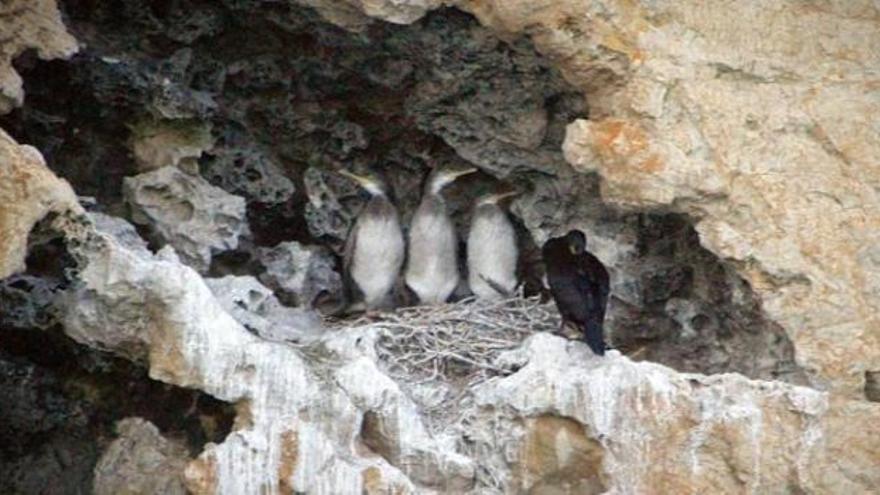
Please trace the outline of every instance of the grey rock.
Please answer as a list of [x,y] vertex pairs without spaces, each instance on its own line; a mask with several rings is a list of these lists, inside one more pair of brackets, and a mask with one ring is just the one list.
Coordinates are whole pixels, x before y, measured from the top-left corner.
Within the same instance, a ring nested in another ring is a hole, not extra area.
[[341,120],[334,124],[331,130],[332,136],[338,140],[341,144],[342,154],[347,155],[356,149],[362,150],[367,148],[369,144],[369,140],[363,127],[352,122]]
[[271,248],[260,248],[256,256],[267,270],[259,277],[262,282],[285,296],[298,306],[311,307],[319,295],[339,296],[343,289],[341,276],[334,268],[335,262],[329,249],[319,246],[309,246],[292,241],[281,243]]
[[237,79],[240,87],[250,90],[260,90],[284,88],[289,84],[288,79],[284,77],[283,69],[281,65],[281,60],[272,54],[265,54],[258,56],[239,60],[229,65],[228,70],[228,75]]
[[168,34],[169,38],[182,43],[189,44],[205,36],[213,35],[222,29],[222,19],[217,11],[209,8],[192,5],[187,8],[185,12],[176,12],[175,18],[169,24]]
[[111,235],[119,243],[129,249],[141,255],[150,255],[147,243],[139,234],[134,226],[126,220],[122,218],[98,212],[92,212],[88,214],[98,231]]
[[45,329],[51,326],[55,321],[53,309],[57,295],[55,291],[57,283],[51,280],[24,274],[17,274],[0,281],[0,327],[11,328]]
[[211,182],[227,191],[242,195],[251,200],[263,203],[279,203],[287,201],[292,197],[296,190],[294,183],[284,174],[276,161],[252,145],[243,142],[240,146],[228,145],[209,153],[209,157],[206,161],[205,175]]
[[190,459],[185,446],[162,436],[156,426],[142,418],[130,418],[117,422],[116,429],[119,437],[111,443],[94,468],[94,491],[95,495],[142,494],[185,495],[187,492],[183,483],[183,472]]
[[[573,94],[526,42],[517,41],[505,46],[479,29],[462,24],[429,22],[430,29],[412,35],[422,43],[432,46],[434,51],[429,59],[433,66],[422,66],[417,76],[418,83],[406,102],[406,110],[421,129],[441,137],[462,157],[496,176],[507,177],[513,173],[536,170],[553,173],[559,169],[562,162],[560,150],[561,138],[560,127],[574,117],[587,111],[584,99],[574,100]],[[566,106],[556,106],[553,102],[566,99]]]
[[316,167],[312,167],[305,171],[303,178],[304,185],[308,199],[304,212],[311,236],[326,241],[340,252],[349,231],[356,217],[355,212],[359,211],[364,201],[357,186],[351,181]]
[[230,313],[239,323],[252,332],[267,340],[304,342],[318,337],[324,332],[320,316],[314,310],[286,307],[280,303],[269,288],[263,286],[252,276],[227,276],[222,278],[206,278],[205,282],[226,311]]
[[211,263],[212,253],[237,248],[240,235],[247,232],[245,202],[243,198],[228,193],[211,185],[201,177],[189,175],[173,167],[165,167],[154,171],[125,179],[123,191],[132,214],[132,220],[136,223],[149,226],[161,242],[172,245],[185,263],[201,272],[206,272]]
[[[297,346],[265,340],[248,331],[226,308],[233,305],[256,308],[267,293],[251,278],[245,285],[233,279],[226,281],[225,302],[221,303],[198,273],[163,254],[148,258],[135,255],[113,239],[74,219],[63,229],[69,233],[76,258],[81,261],[80,285],[111,324],[85,326],[76,314],[90,309],[74,304],[64,332],[80,342],[130,357],[129,341],[119,340],[120,327],[141,329],[127,334],[141,342],[153,378],[168,383],[203,390],[217,398],[240,405],[241,426],[221,442],[209,443],[185,472],[187,487],[193,489],[201,480],[214,479],[222,493],[252,493],[266,487],[288,482],[291,475],[279,469],[278,444],[285,451],[284,458],[302,459],[312,455],[323,468],[307,468],[301,490],[308,493],[361,493],[368,482],[363,474],[367,468],[393,489],[379,492],[417,493],[408,475],[441,483],[447,480],[463,487],[473,478],[474,462],[443,440],[432,436],[421,420],[415,405],[377,366],[371,344],[375,331],[329,331],[310,346]],[[403,463],[399,468],[360,447],[361,418],[368,409],[375,412],[377,421],[393,429],[396,456]],[[419,466],[409,463],[419,458]]]

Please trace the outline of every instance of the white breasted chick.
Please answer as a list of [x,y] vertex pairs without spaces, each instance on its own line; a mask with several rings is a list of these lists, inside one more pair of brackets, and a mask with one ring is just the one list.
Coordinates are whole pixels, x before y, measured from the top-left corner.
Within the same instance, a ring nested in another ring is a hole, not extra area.
[[467,243],[468,285],[476,297],[483,299],[498,299],[511,296],[514,292],[518,283],[516,274],[518,251],[515,229],[507,214],[499,203],[504,199],[516,195],[519,191],[505,191],[489,193],[478,198],[474,207]]
[[357,289],[367,310],[377,309],[387,304],[392,289],[402,268],[405,256],[405,243],[397,209],[391,199],[388,184],[378,172],[370,171],[362,175],[340,169],[340,174],[354,180],[372,196],[358,217],[347,238],[344,256],[344,270],[351,289]]
[[445,303],[460,281],[458,261],[458,240],[454,224],[447,210],[446,203],[441,193],[444,188],[460,177],[478,171],[472,167],[465,168],[445,166],[435,169],[428,178],[421,202],[412,219],[409,235],[408,257],[405,278],[406,285],[415,293],[421,303],[434,305]]

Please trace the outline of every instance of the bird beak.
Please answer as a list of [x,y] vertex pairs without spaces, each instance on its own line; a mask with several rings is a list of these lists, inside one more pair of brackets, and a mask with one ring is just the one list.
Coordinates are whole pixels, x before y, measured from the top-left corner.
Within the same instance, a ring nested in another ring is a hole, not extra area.
[[523,191],[514,190],[510,190],[512,191],[507,191],[499,193],[494,196],[494,200],[497,202],[507,198],[519,195]]
[[455,171],[453,174],[453,177],[456,178],[473,173],[477,172],[478,168],[474,167],[470,167],[459,171]]
[[362,185],[369,183],[371,181],[367,177],[361,176],[344,169],[336,170],[336,173],[342,176],[353,180]]

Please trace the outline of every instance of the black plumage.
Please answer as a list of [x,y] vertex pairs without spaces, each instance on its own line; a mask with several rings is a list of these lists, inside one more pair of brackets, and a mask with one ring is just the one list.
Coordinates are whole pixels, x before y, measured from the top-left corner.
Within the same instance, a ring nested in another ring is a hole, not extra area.
[[551,293],[563,320],[563,324],[575,325],[580,331],[585,341],[596,355],[604,355],[606,348],[603,332],[603,324],[610,287],[610,281],[608,271],[598,259],[586,250],[586,237],[581,231],[572,230],[564,236],[550,239],[543,245],[542,252]]

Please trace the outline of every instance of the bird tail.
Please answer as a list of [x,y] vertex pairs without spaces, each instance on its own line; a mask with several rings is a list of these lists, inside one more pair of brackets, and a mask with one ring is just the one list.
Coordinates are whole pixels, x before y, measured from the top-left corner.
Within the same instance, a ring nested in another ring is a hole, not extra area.
[[583,339],[596,355],[603,356],[607,347],[604,340],[603,327],[602,321],[601,321],[596,318],[590,318],[583,324]]

